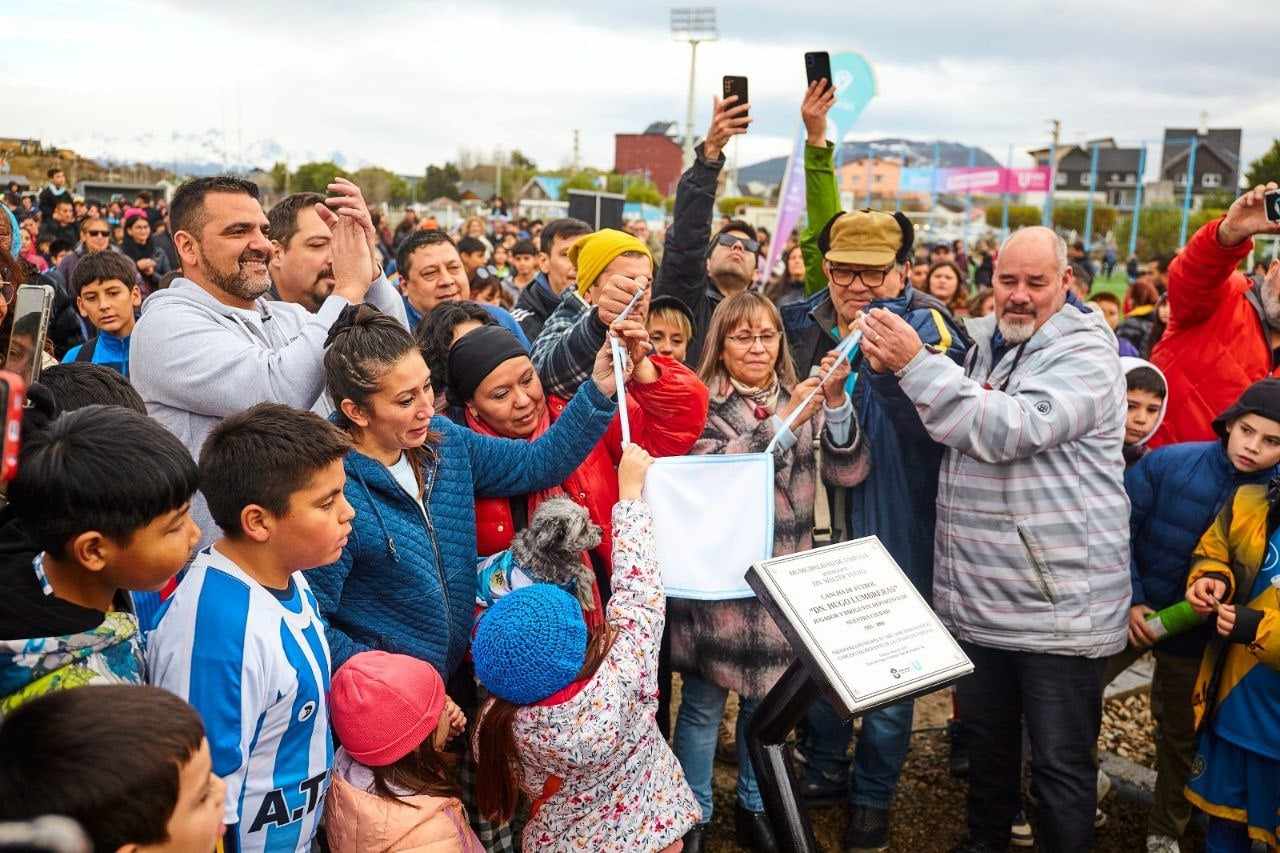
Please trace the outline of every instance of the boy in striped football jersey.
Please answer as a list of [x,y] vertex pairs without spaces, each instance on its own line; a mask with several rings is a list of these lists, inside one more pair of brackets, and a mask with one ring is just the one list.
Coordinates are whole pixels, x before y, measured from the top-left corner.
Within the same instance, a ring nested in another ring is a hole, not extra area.
[[224,537],[200,553],[165,608],[147,647],[151,680],[188,700],[203,716],[215,772],[227,781],[225,851],[310,851],[319,822],[333,756],[326,697],[330,676],[330,658],[316,601],[301,571],[335,561],[346,542],[354,512],[343,496],[343,456],[350,444],[345,434],[319,417],[277,404],[260,404],[222,421],[211,433],[200,454],[201,488]]

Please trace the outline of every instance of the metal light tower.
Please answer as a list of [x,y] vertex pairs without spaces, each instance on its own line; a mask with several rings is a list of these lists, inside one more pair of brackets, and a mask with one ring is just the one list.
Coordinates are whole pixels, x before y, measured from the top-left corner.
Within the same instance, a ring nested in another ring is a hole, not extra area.
[[690,72],[685,127],[684,152],[684,168],[688,168],[694,162],[693,127],[696,59],[697,47],[700,42],[713,41],[718,39],[715,7],[681,7],[671,9],[670,16],[671,32],[674,40],[688,42],[691,47]]

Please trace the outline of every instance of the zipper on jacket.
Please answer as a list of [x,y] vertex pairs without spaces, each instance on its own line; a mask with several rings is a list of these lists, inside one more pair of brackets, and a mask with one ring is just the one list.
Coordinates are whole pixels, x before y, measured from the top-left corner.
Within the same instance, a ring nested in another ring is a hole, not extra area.
[[426,508],[429,504],[434,485],[436,469],[440,463],[437,458],[426,475],[426,479],[421,509],[428,530],[429,536],[436,559],[436,566],[444,613],[446,636],[445,654],[447,666],[450,653],[452,640],[451,611],[449,605],[448,593],[441,555],[434,526]]
[[1049,603],[1056,603],[1051,586],[1048,581],[1047,570],[1037,555],[1028,536],[1020,524],[1015,521],[1015,528],[1034,571],[1042,593]]

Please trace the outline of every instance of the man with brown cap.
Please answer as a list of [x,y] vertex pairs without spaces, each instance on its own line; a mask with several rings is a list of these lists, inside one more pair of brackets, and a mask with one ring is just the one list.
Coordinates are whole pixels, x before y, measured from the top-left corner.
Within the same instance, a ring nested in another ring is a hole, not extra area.
[[[804,302],[783,307],[782,316],[798,375],[805,376],[852,330],[859,315],[875,306],[903,318],[928,346],[961,364],[969,342],[940,301],[910,285],[914,231],[906,216],[869,210],[841,213],[831,162],[832,148],[824,137],[831,93],[816,84],[807,93],[802,113],[808,133],[805,155],[809,218],[817,232],[806,252],[826,279],[826,287]],[[901,392],[893,373],[875,373],[856,346],[850,356],[853,367],[846,385],[872,455],[871,475],[859,486],[831,493],[833,538],[877,536],[926,599],[932,588],[935,511],[939,466],[945,449],[928,436],[910,400]],[[809,803],[847,802],[851,810],[841,849],[848,851],[887,850],[890,806],[910,742],[913,704],[909,701],[865,714],[848,781],[846,752],[852,730],[823,698],[811,708],[804,750],[809,770],[800,790]]]

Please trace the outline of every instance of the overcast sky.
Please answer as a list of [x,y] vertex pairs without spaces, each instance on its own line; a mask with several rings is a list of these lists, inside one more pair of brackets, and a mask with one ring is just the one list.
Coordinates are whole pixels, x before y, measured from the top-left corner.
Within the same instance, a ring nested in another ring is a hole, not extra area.
[[[654,120],[684,120],[689,49],[669,37],[668,5],[639,2],[427,2],[324,0],[224,0],[218,3],[135,0],[80,2],[0,0],[0,29],[7,37],[0,59],[0,136],[32,136],[120,157],[179,158],[197,137],[263,158],[277,145],[293,163],[339,151],[352,166],[373,162],[406,173],[421,173],[426,164],[455,158],[459,149],[517,148],[551,169],[570,162],[575,128],[580,131],[583,164],[611,168],[614,132],[638,132]],[[1065,142],[1106,135],[1128,144],[1159,140],[1165,126],[1196,126],[1205,110],[1213,127],[1243,127],[1246,164],[1280,136],[1280,21],[1275,0],[1206,4],[1201,0],[1115,0],[1060,3],[935,0],[912,4],[750,0],[718,6],[721,39],[699,48],[695,127],[703,133],[722,74],[748,75],[756,123],[736,152],[742,165],[786,151],[798,123],[805,50],[859,50],[875,68],[880,88],[849,139],[894,135],[980,144],[999,159],[1047,141],[1049,118],[1061,118]]]

